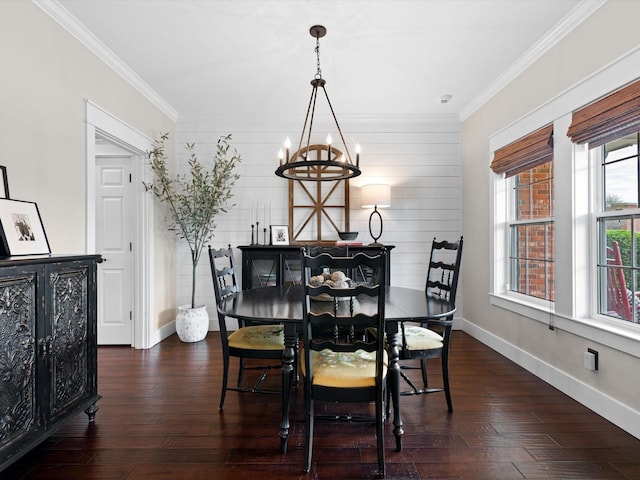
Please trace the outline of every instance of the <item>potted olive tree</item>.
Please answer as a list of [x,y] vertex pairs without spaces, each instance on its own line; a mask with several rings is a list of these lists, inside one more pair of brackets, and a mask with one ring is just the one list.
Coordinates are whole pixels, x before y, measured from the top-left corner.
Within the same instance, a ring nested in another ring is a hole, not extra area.
[[229,154],[231,135],[221,136],[217,142],[216,153],[209,168],[199,161],[193,143],[187,143],[186,148],[189,153],[188,172],[184,174],[171,174],[168,169],[164,143],[169,139],[169,134],[163,134],[159,139],[155,140],[151,151],[147,152],[154,180],[150,183],[144,183],[145,189],[153,194],[155,198],[168,208],[168,229],[187,242],[191,255],[192,273],[191,305],[178,306],[178,313],[176,319],[176,331],[183,342],[195,342],[206,338],[209,322],[206,306],[195,306],[196,269],[204,247],[214,234],[216,215],[228,211],[233,194],[232,190],[239,175],[233,171],[242,158],[234,149],[233,155]]

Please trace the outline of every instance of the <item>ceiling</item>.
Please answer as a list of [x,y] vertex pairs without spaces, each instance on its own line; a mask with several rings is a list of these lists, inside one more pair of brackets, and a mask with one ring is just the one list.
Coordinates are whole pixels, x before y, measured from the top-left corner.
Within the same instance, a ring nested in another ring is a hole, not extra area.
[[[311,26],[319,23],[327,28],[327,35],[319,41],[322,74],[336,114],[373,117],[442,114],[458,114],[463,118],[484,102],[501,85],[604,2],[597,0],[204,0],[59,0],[60,12],[74,16],[93,36],[84,32],[84,41],[99,46],[93,50],[112,55],[141,78],[141,84],[155,92],[177,118],[274,118],[305,114],[316,68],[315,39],[308,33]],[[440,102],[442,95],[452,95],[449,103]]]

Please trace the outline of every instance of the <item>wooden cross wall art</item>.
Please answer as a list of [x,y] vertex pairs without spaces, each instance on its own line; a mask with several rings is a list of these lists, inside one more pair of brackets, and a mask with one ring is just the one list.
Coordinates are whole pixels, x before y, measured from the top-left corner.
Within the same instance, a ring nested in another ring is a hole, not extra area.
[[[332,242],[338,239],[338,231],[349,231],[350,227],[349,204],[349,180],[316,180],[336,171],[336,167],[326,166],[309,166],[296,169],[296,174],[310,180],[289,180],[289,225],[291,241],[298,243],[312,243]],[[327,159],[330,154],[332,160],[337,160],[344,154],[335,147],[321,144],[316,144],[303,147],[293,154],[293,159],[297,156],[311,160],[318,160]]]

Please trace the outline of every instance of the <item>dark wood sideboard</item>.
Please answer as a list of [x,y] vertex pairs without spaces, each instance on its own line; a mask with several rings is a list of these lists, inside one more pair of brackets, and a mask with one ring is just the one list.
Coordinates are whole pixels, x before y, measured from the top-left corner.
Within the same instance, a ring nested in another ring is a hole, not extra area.
[[[291,284],[299,284],[301,279],[300,264],[300,250],[304,245],[273,246],[269,245],[238,246],[242,253],[242,290],[271,286],[277,286]],[[346,245],[339,246],[329,245],[309,245],[313,248],[333,252],[336,248],[348,255],[363,252],[373,254],[380,252],[381,247],[365,245],[360,246]],[[389,251],[389,258],[387,265],[386,279],[388,284],[390,277],[391,253],[394,245],[383,245]],[[366,281],[367,272],[354,272],[355,281]]]
[[83,410],[93,422],[97,409],[96,402],[101,398],[97,391],[97,310],[96,277],[97,263],[102,261],[100,255],[49,255],[29,257],[8,257],[0,260],[0,416],[0,472],[54,432],[65,420]]

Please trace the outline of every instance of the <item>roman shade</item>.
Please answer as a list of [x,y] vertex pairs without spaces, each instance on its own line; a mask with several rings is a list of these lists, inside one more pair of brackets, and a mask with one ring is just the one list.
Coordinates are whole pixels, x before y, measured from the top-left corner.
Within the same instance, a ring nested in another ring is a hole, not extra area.
[[499,174],[504,173],[506,177],[509,177],[543,164],[550,162],[553,158],[553,124],[549,124],[517,140],[506,146],[499,149],[494,152],[494,158],[491,164],[491,168],[494,172]]
[[582,144],[588,142],[590,148],[598,147],[610,141],[640,130],[640,79],[578,110],[573,113],[572,122],[568,130],[567,134],[574,143]]

